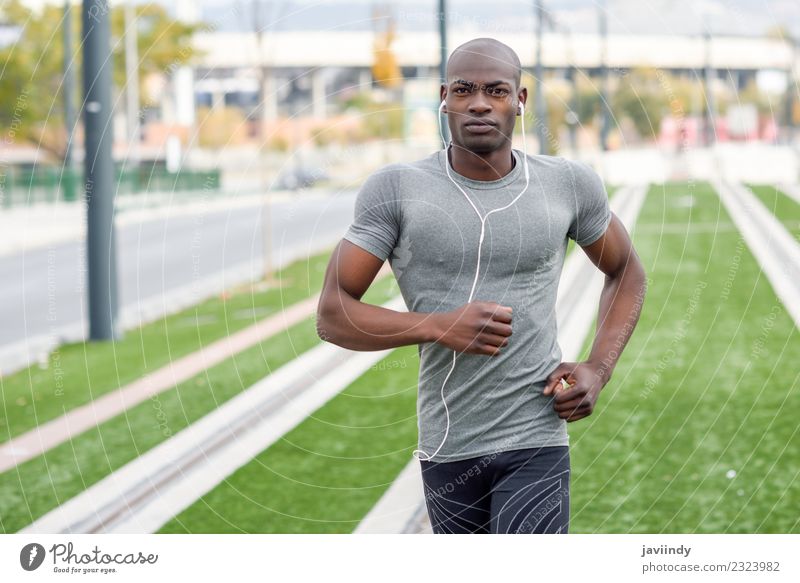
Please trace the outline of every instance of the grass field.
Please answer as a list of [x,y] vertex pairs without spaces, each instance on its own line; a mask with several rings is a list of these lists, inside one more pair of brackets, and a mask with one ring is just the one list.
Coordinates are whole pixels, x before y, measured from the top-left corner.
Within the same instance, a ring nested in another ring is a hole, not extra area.
[[46,363],[36,364],[7,377],[0,377],[0,395],[5,406],[0,413],[0,442],[4,442],[62,414],[129,383],[173,361],[280,311],[286,307],[319,292],[330,252],[292,263],[274,275],[282,286],[261,291],[251,283],[231,289],[224,298],[220,294],[197,305],[127,332],[121,341],[109,342],[75,343],[61,346],[50,354]]
[[[320,343],[313,316],[270,338],[155,397],[147,400],[106,422],[0,475],[0,532],[15,532],[202,417],[287,362]],[[395,278],[391,275],[375,283],[365,296],[365,300],[382,304],[398,294]],[[318,256],[296,268],[302,272],[321,263]],[[315,284],[321,287],[321,278]]]
[[[646,303],[638,326],[592,416],[570,425],[572,468],[571,532],[688,532],[695,533],[800,532],[800,438],[791,399],[800,387],[800,336],[710,185],[700,183],[651,187],[634,232],[634,242],[650,279]],[[159,532],[345,533],[353,530],[411,458],[417,437],[415,410],[418,364],[416,345],[395,350],[303,422],[161,528]],[[311,318],[153,399],[0,477],[0,529],[14,532],[208,413],[276,368],[320,342]],[[202,344],[227,333],[229,319],[250,309],[250,321],[319,290],[327,254],[300,265],[290,278],[304,289],[257,301],[244,289],[236,308],[218,299],[204,304],[208,312],[189,310],[154,329],[154,344],[170,354],[167,361],[196,349],[183,335],[176,349],[172,336],[181,321],[196,338],[204,326]],[[797,238],[800,231],[800,206],[771,187],[755,186],[754,191]],[[96,354],[90,381],[113,389],[120,385],[112,353]],[[381,304],[399,293],[392,276],[370,288],[364,300]],[[13,382],[28,388],[52,382],[52,367],[43,371],[33,367]],[[126,370],[132,381],[150,349],[129,347],[137,365]],[[71,355],[79,375],[83,349],[80,344]],[[7,425],[25,427],[22,414]],[[89,395],[74,395],[73,406]],[[585,357],[592,341],[591,334],[584,346]],[[38,373],[45,381],[31,385]],[[149,347],[149,337],[136,340]]]
[[293,430],[161,528],[159,533],[242,533],[348,533],[354,529],[410,460],[418,442],[415,409],[419,360],[416,346],[407,346],[395,350]]
[[[800,532],[800,480],[800,437],[796,420],[800,335],[735,229],[715,193],[706,184],[684,185],[651,188],[641,214],[634,242],[651,280],[641,320],[592,417],[570,425],[573,471],[571,532],[604,532],[751,533]],[[694,207],[671,205],[670,201],[690,193],[695,197]],[[650,225],[678,225],[684,228],[661,232]],[[716,223],[720,229],[693,229],[692,224]],[[590,339],[583,353],[588,354]]]
[[751,189],[756,195],[794,237],[796,240],[800,241],[800,205],[794,200],[781,191],[770,185],[750,185]]

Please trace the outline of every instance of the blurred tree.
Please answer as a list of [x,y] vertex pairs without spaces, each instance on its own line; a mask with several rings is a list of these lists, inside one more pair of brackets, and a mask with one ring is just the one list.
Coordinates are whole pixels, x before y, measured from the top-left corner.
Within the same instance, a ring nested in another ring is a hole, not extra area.
[[[569,101],[571,94],[571,87],[565,80],[552,77],[546,80],[544,84],[544,91],[547,116],[545,134],[547,138],[546,148],[549,155],[557,155],[562,148],[561,139],[561,130],[566,127],[566,116],[569,109]],[[536,137],[535,124],[536,120],[533,114],[533,98],[537,81],[530,73],[522,72],[520,86],[528,88],[528,103],[526,107],[526,121],[525,130],[529,134],[525,137]],[[522,124],[518,119],[514,129],[514,134],[520,136],[522,132]]]
[[[62,158],[66,139],[63,124],[62,100],[58,98],[61,88],[63,53],[62,38],[58,31],[63,15],[63,8],[48,5],[44,6],[38,15],[24,6],[19,0],[10,0],[0,7],[0,19],[7,26],[16,27],[18,34],[16,41],[0,49],[0,64],[3,68],[0,90],[0,127],[6,139],[15,142],[31,141]],[[79,11],[73,11],[73,27],[79,27],[80,17]],[[54,23],[58,23],[58,29],[54,32]]]
[[779,96],[771,96],[761,91],[755,81],[751,79],[746,85],[745,88],[739,91],[736,99],[735,104],[750,104],[755,105],[759,113],[763,115],[779,118],[781,101]]
[[701,80],[693,77],[689,78],[677,76],[662,70],[660,73],[662,89],[665,95],[670,114],[675,117],[678,117],[703,114],[704,109],[704,104],[701,95],[704,90]]
[[[3,71],[0,86],[0,129],[6,137],[18,143],[27,142],[33,143],[59,160],[63,159],[66,143],[62,104],[63,48],[61,29],[64,24],[62,5],[44,4],[39,11],[30,10],[19,0],[5,0],[0,7],[0,22],[19,31],[16,41],[0,49],[0,65]],[[191,45],[191,35],[203,25],[186,25],[172,19],[162,7],[149,4],[136,7],[138,28],[139,68],[140,81],[151,73],[171,74],[173,70],[196,56],[197,52]],[[121,39],[124,29],[124,6],[115,6],[111,11],[114,82],[121,89],[125,82],[124,44]],[[79,40],[81,36],[81,11],[74,8],[71,12],[75,43],[73,48],[76,85],[75,103],[82,103],[81,53]],[[142,94],[142,106],[152,103],[148,95]]]
[[[395,37],[395,27],[393,18],[388,14],[388,22],[385,31],[375,31],[375,36],[373,52],[373,59],[372,74],[374,79],[381,85],[389,89],[393,89],[401,86],[403,78],[402,73],[397,63],[396,57],[392,51],[391,46]],[[381,13],[376,9],[374,22],[378,22],[381,17]]]
[[631,120],[640,136],[645,139],[655,139],[658,135],[662,119],[669,113],[669,102],[668,91],[664,88],[656,70],[652,68],[637,68],[632,70],[620,79],[616,90],[610,100],[614,116],[618,118],[625,116]]
[[[151,3],[135,6],[135,16],[137,31],[137,46],[139,59],[138,68],[140,87],[144,87],[144,79],[151,74],[169,74],[195,57],[200,53],[192,46],[192,35],[204,26],[200,24],[188,24],[172,19],[163,6]],[[123,88],[125,84],[124,45],[125,20],[123,6],[119,5],[111,10],[112,49],[114,64],[114,83],[117,88]],[[141,94],[142,106],[156,105],[152,98],[146,91]]]
[[774,39],[784,41],[792,42],[793,36],[790,31],[789,27],[785,25],[777,25],[766,28],[765,35],[767,38]]
[[343,109],[351,113],[357,113],[359,117],[359,131],[347,131],[347,141],[360,142],[375,139],[402,139],[404,130],[404,109],[401,102],[379,102],[374,100],[372,94],[368,92],[361,92],[342,102]]
[[591,126],[595,121],[600,111],[601,99],[599,85],[584,72],[579,70],[576,77],[576,83],[578,95],[576,112],[580,126]]
[[247,128],[244,115],[238,108],[224,107],[215,108],[201,107],[197,109],[198,129],[198,142],[201,147],[217,149],[244,142],[247,138]]

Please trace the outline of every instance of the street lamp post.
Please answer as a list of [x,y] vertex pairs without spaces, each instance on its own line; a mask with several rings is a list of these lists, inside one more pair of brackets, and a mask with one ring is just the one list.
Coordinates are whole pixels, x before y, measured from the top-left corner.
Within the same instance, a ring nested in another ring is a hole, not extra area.
[[610,129],[610,106],[608,102],[609,90],[608,86],[609,82],[608,59],[608,33],[606,1],[602,0],[598,5],[598,9],[601,49],[600,67],[601,77],[601,105],[602,115],[600,133],[600,144],[603,151],[609,150],[608,137]]
[[[136,15],[132,4],[129,0],[125,5],[124,10],[125,30],[124,35],[126,82],[125,88],[126,106],[126,125],[129,151],[128,156],[128,165],[138,172],[139,160],[139,98],[138,75],[138,40]],[[134,184],[138,185],[138,177]]]
[[[438,0],[438,13],[440,44],[440,78],[442,83],[447,83],[446,72],[446,67],[448,54],[447,35],[447,21],[446,0]],[[446,148],[450,140],[450,135],[449,128],[446,117],[440,108],[437,113],[445,142],[443,146]]]
[[706,103],[704,123],[704,129],[705,145],[710,146],[714,143],[715,133],[714,123],[715,111],[715,104],[712,85],[714,74],[714,70],[711,63],[711,41],[712,37],[709,25],[708,19],[704,17],[704,34],[703,32],[705,57],[704,66],[704,78]]
[[544,75],[543,71],[542,54],[544,23],[545,14],[543,2],[538,1],[535,3],[536,25],[536,51],[535,74],[536,79],[535,96],[536,124],[536,132],[539,143],[539,150],[540,154],[547,154],[546,113],[546,107],[544,93]]
[[122,337],[118,322],[116,258],[114,226],[114,171],[112,155],[113,133],[111,98],[112,68],[110,44],[109,0],[84,0],[82,8],[82,36],[84,71],[85,175],[87,215],[87,244],[89,335],[91,340],[110,340]]
[[66,144],[64,154],[63,170],[62,174],[63,194],[64,201],[75,201],[76,178],[73,160],[73,139],[75,122],[74,91],[74,71],[72,67],[73,53],[71,4],[71,0],[65,0],[64,6],[63,31],[64,56],[63,63],[63,79],[64,119],[66,134]]

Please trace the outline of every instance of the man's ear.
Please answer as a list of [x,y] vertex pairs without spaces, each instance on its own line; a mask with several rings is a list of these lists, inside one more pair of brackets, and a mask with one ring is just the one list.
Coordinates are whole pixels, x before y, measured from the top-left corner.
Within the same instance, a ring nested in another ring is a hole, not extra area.
[[[527,88],[524,87],[519,90],[518,95],[518,101],[524,105],[526,108],[527,106]],[[517,108],[517,115],[521,114],[520,113],[519,108]]]
[[[447,91],[446,87],[443,83],[440,87],[440,103],[446,100]],[[446,109],[446,105],[441,109],[442,113],[447,113]]]

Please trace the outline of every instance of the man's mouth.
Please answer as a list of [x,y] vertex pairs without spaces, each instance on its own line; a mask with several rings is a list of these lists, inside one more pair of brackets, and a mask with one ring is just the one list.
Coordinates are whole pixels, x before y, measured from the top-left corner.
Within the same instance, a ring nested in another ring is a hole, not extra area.
[[463,126],[472,133],[487,133],[491,131],[495,128],[495,124],[491,122],[485,121],[470,121]]

